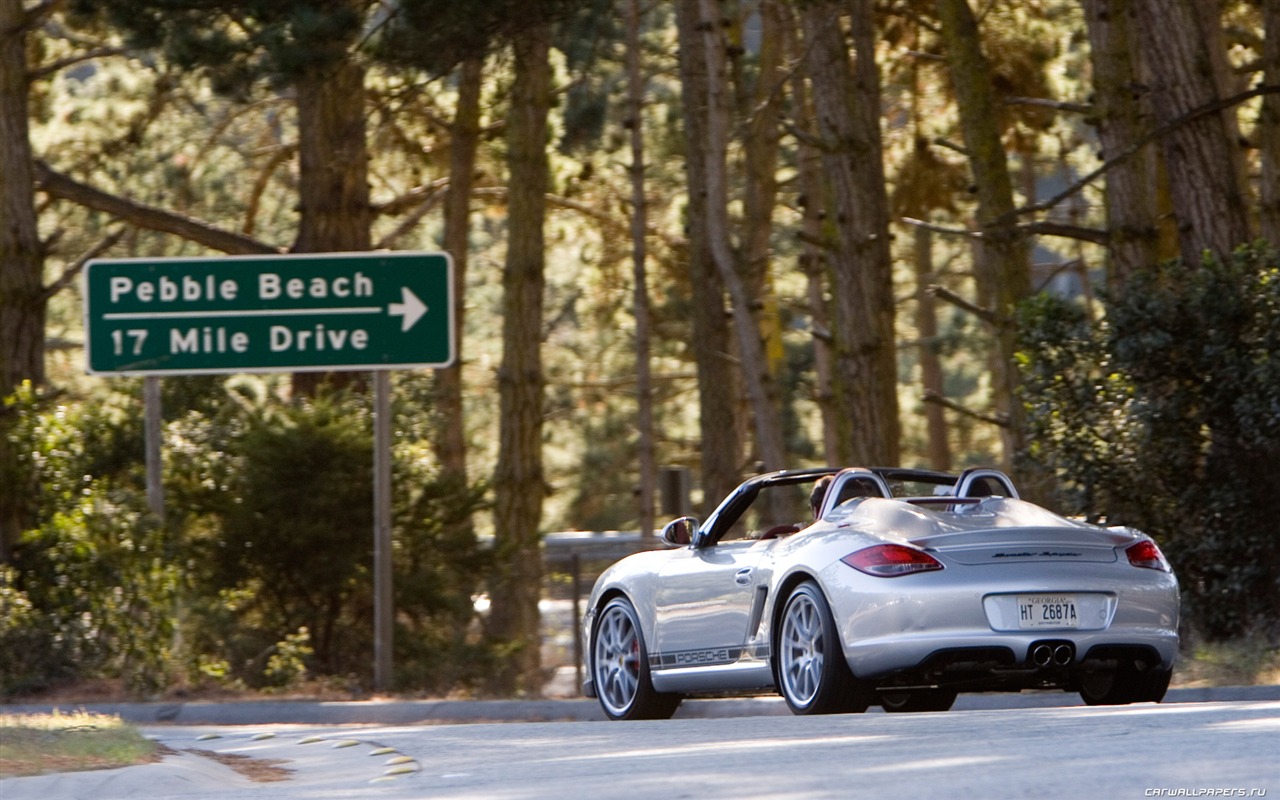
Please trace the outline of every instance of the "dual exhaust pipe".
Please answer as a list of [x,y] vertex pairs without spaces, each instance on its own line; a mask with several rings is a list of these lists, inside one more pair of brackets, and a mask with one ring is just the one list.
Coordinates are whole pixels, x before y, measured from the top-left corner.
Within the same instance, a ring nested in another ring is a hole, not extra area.
[[1058,667],[1064,667],[1070,665],[1073,661],[1075,656],[1073,644],[1062,642],[1057,643],[1049,642],[1044,642],[1033,645],[1030,651],[1030,657],[1033,664],[1039,668]]

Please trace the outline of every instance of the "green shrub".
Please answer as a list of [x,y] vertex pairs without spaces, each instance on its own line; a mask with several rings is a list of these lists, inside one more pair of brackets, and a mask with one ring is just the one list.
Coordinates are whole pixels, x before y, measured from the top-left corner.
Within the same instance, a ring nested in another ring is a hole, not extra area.
[[18,541],[6,583],[14,598],[23,597],[30,607],[23,617],[33,627],[23,635],[44,638],[37,671],[29,669],[19,688],[35,688],[54,681],[90,677],[121,678],[131,688],[146,692],[166,685],[177,574],[171,560],[171,541],[147,509],[141,467],[129,452],[139,442],[121,398],[113,395],[98,403],[55,403],[26,388],[7,403],[15,424],[9,427],[10,443],[21,456],[16,468],[37,491],[31,512],[34,521]]
[[1135,277],[1122,296],[1108,299],[1106,321],[1092,326],[1071,304],[1042,297],[1026,304],[1021,321],[1024,394],[1034,444],[1031,456],[1054,469],[1063,486],[1061,501],[1071,511],[1142,528],[1160,539],[1179,574],[1192,624],[1211,637],[1228,637],[1275,624],[1280,603],[1280,324],[1280,255],[1266,246],[1242,248],[1229,259],[1188,266],[1177,262]]

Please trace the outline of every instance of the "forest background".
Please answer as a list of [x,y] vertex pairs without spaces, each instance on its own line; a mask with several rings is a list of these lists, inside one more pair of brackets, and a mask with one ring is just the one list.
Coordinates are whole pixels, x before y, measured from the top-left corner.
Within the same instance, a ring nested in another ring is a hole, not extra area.
[[540,542],[548,530],[654,530],[659,465],[689,468],[701,512],[754,471],[828,463],[1005,467],[1029,496],[1061,512],[1144,528],[1160,541],[1184,584],[1186,642],[1241,636],[1275,646],[1280,589],[1280,115],[1280,0],[0,0],[0,626],[0,691],[8,696],[90,678],[119,679],[137,693],[205,686],[282,687],[312,676],[357,690],[370,686],[372,449],[367,375],[311,373],[164,378],[164,517],[147,506],[140,380],[84,376],[81,270],[93,258],[445,249],[456,262],[459,362],[449,369],[393,374],[396,689],[414,692],[536,693],[542,685],[538,602],[547,589]]

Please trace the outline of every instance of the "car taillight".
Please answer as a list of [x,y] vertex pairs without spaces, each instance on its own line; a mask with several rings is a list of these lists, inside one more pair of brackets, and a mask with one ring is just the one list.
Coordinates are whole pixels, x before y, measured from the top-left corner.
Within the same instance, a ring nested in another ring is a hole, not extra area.
[[943,569],[944,565],[928,554],[918,549],[898,544],[885,544],[871,547],[851,553],[840,560],[863,573],[879,577],[895,577],[916,573]]
[[1171,572],[1171,567],[1156,544],[1148,539],[1132,545],[1125,550],[1130,564],[1136,567],[1154,569],[1166,572]]

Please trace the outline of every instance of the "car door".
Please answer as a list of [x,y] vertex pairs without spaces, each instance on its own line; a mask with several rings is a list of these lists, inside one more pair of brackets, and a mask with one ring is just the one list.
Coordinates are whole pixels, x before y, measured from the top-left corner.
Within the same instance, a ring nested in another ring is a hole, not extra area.
[[758,573],[763,556],[771,542],[751,540],[734,540],[703,548],[689,548],[670,560],[661,571],[656,595],[654,656],[659,669],[682,667],[725,665],[737,661],[748,638],[756,603],[762,601],[757,588],[767,586]]

